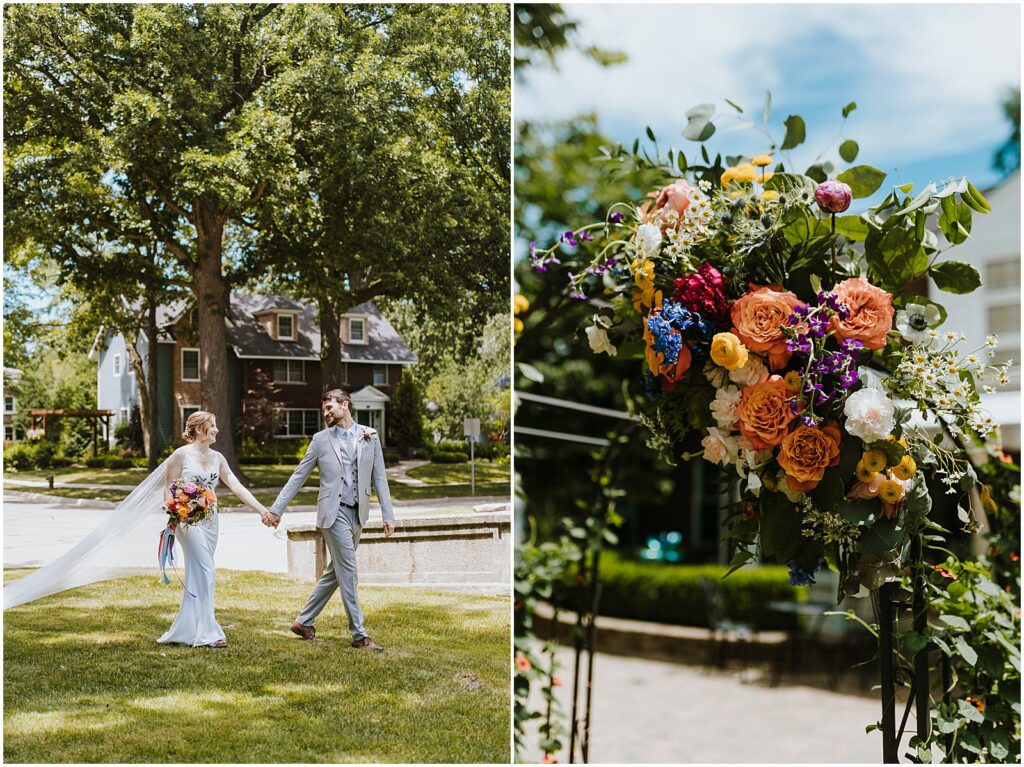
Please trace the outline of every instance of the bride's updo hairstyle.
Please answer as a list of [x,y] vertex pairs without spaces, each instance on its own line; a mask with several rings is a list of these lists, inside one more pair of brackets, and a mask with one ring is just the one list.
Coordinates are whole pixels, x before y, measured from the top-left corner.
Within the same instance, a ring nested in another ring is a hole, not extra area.
[[200,410],[193,413],[188,417],[183,434],[183,439],[188,443],[194,443],[200,432],[204,433],[215,423],[215,417],[212,413]]

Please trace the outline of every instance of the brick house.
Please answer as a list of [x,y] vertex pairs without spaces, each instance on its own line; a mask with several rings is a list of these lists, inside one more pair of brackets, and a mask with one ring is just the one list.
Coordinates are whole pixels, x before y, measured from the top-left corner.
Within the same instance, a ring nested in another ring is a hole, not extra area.
[[[237,423],[244,408],[243,395],[253,384],[257,369],[264,372],[277,388],[275,399],[281,417],[276,439],[304,439],[323,427],[319,403],[323,389],[320,365],[320,336],[317,307],[279,296],[261,296],[232,292],[231,307],[227,323],[229,396],[233,421]],[[415,355],[371,301],[355,307],[341,319],[343,378],[353,398],[355,420],[378,430],[386,446],[388,404],[406,366],[417,363]],[[157,448],[178,443],[184,420],[202,406],[200,373],[202,352],[198,343],[195,309],[185,300],[158,309],[157,368]],[[114,411],[113,426],[127,420],[139,399],[123,336],[107,332],[98,336],[89,357],[97,360],[97,407]],[[149,344],[143,336],[138,350],[145,361],[149,352]]]

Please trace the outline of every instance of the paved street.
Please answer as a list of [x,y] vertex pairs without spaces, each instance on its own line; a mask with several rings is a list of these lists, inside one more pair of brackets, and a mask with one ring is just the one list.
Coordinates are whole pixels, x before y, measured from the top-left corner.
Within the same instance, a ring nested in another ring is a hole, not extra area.
[[[595,656],[595,673],[590,761],[596,763],[881,763],[881,736],[876,732],[865,734],[865,726],[878,720],[880,704],[873,698],[840,694],[800,685],[765,686],[758,682],[744,682],[740,672],[705,672],[699,667],[599,654]],[[558,690],[567,714],[570,710],[573,652],[562,648],[559,656],[565,682]],[[557,755],[560,761],[566,761],[565,753]]]
[[[3,567],[35,567],[50,561],[66,551],[108,517],[114,504],[88,501],[63,501],[39,494],[5,491],[3,510],[4,540]],[[264,527],[254,512],[234,512],[221,514],[220,533],[215,559],[218,568],[287,572],[286,533],[287,528],[315,523],[315,511],[310,507],[298,507],[287,511],[277,531]],[[473,506],[508,500],[479,497],[396,503],[395,509],[398,519],[414,516],[438,516],[473,513]],[[373,505],[370,512],[370,520],[380,518],[379,506]]]

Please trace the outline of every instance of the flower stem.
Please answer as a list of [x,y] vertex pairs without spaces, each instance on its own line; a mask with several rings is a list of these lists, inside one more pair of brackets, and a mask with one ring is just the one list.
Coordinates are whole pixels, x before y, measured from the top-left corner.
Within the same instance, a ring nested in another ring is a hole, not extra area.
[[831,227],[832,239],[831,244],[832,252],[831,275],[831,281],[834,288],[836,282],[837,262],[837,254],[835,236],[835,223],[836,217],[835,213],[831,213]]

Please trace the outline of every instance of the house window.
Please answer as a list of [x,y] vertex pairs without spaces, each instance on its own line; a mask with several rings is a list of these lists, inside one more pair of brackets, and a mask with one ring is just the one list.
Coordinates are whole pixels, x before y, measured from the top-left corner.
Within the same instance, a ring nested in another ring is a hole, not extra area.
[[349,342],[360,344],[366,343],[366,337],[365,319],[359,318],[349,318]]
[[349,382],[349,366],[347,362],[342,362],[342,380],[347,386]]
[[129,413],[127,408],[121,408],[119,412],[119,423],[123,423],[128,422],[129,418]]
[[4,396],[4,414],[13,414],[15,411],[15,396]]
[[1021,264],[1019,258],[1014,258],[988,262],[986,266],[985,284],[988,290],[998,290],[1012,288],[1019,288],[1021,283]]
[[5,425],[4,430],[5,434],[4,441],[14,441],[14,430],[13,425]]
[[181,350],[181,381],[200,381],[200,350],[196,348],[187,348]]
[[294,340],[294,316],[287,314],[277,314],[277,335],[279,340]]
[[121,354],[113,354],[113,376],[118,378],[121,374]]
[[1021,305],[1019,301],[1015,303],[988,307],[988,333],[1007,333],[1020,332],[1020,317]]
[[185,405],[181,407],[181,431],[184,431],[186,422],[190,415],[200,410],[200,407],[195,405]]
[[276,383],[305,383],[305,362],[302,360],[274,360],[273,365],[273,381]]
[[320,411],[316,409],[279,409],[279,426],[275,436],[282,438],[297,438],[314,435],[320,428]]
[[374,365],[373,370],[373,385],[388,385],[388,365]]

